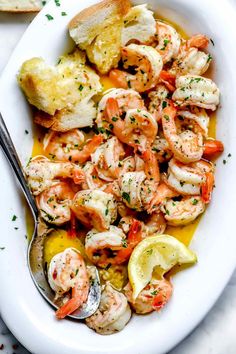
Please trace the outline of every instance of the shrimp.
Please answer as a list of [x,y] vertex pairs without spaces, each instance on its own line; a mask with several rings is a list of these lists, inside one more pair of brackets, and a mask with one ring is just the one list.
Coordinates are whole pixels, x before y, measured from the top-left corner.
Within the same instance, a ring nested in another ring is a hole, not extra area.
[[148,207],[148,213],[152,214],[152,213],[157,211],[159,210],[159,206],[169,198],[171,198],[175,197],[179,195],[179,193],[173,189],[164,182],[161,182],[156,189],[152,199]]
[[118,177],[120,172],[120,159],[125,156],[125,152],[123,146],[116,137],[112,137],[99,147],[97,149],[91,156],[91,160],[95,167],[97,171],[99,178],[100,178],[106,181],[112,181]]
[[201,109],[197,107],[194,106],[190,108],[190,111],[185,110],[183,111],[177,111],[178,117],[181,117],[181,121],[179,122],[181,127],[185,127],[192,130],[196,133],[201,133],[206,139],[208,135],[208,130],[210,118],[209,117],[204,108]]
[[119,114],[119,106],[117,100],[113,98],[108,98],[106,106],[106,113],[108,121],[112,123],[112,130],[114,134],[118,137],[120,141],[126,144],[142,151],[147,149],[153,142],[156,136],[158,127],[156,121],[150,113],[145,110],[133,109],[129,109],[126,113],[125,118],[123,121]]
[[152,278],[148,285],[139,293],[138,297],[134,301],[133,296],[132,288],[129,282],[124,288],[125,294],[132,307],[136,313],[141,314],[149,313],[153,311],[158,311],[162,309],[166,305],[170,298],[173,292],[173,288],[170,282],[164,278],[160,280]]
[[121,56],[124,68],[124,69],[128,69],[130,67],[135,67],[135,74],[130,74],[125,71],[114,69],[110,71],[110,77],[116,84],[119,87],[127,89],[127,88],[131,88],[139,92],[144,92],[156,86],[160,73],[162,69],[163,65],[162,59],[160,55],[155,49],[150,46],[133,44],[127,46],[122,48],[121,52]]
[[166,162],[166,161],[170,160],[173,155],[173,154],[169,147],[168,143],[166,139],[158,136],[156,136],[155,140],[152,146],[152,151],[156,152],[155,153],[156,160],[160,163]]
[[82,189],[98,189],[102,188],[105,184],[106,182],[102,180],[98,177],[97,171],[93,163],[89,161],[88,160],[82,168],[84,172],[85,176],[85,181],[82,185]]
[[135,108],[141,110],[145,109],[144,101],[142,99],[139,93],[131,89],[126,90],[124,89],[111,89],[106,91],[104,95],[100,101],[98,105],[98,112],[96,120],[97,125],[100,132],[111,132],[110,125],[116,120],[116,116],[111,123],[107,121],[107,117],[106,110],[107,102],[109,98],[113,98],[117,101],[119,109],[119,117],[124,117],[126,113],[129,109],[133,109]]
[[131,311],[125,295],[118,291],[113,288],[110,284],[106,284],[101,296],[100,304],[98,310],[90,317],[85,320],[88,327],[95,330],[98,334],[111,334],[122,330],[131,318]]
[[204,146],[204,151],[203,156],[207,158],[210,158],[216,154],[222,153],[224,150],[224,146],[222,142],[218,140],[213,139],[209,139],[205,141]]
[[89,159],[91,155],[103,141],[102,135],[94,135],[92,139],[88,140],[84,146],[80,149],[81,146],[84,142],[84,134],[77,129],[74,129],[65,133],[60,133],[53,131],[46,135],[44,139],[44,149],[47,154],[55,159],[62,161],[67,161],[83,163]]
[[142,239],[142,224],[137,220],[133,218],[127,237],[123,231],[119,228],[115,226],[110,226],[109,230],[104,232],[98,232],[94,229],[89,232],[86,237],[85,242],[85,250],[88,257],[92,262],[100,267],[105,268],[109,265],[118,265],[123,263],[127,261],[131,254],[133,249]]
[[179,55],[174,62],[169,72],[175,75],[184,75],[188,74],[195,75],[202,75],[207,71],[212,60],[212,56],[211,55],[199,50],[196,48],[186,48],[181,51]]
[[161,83],[165,85],[166,87],[171,93],[175,91],[176,88],[175,83],[176,79],[176,75],[170,72],[171,71],[162,70],[160,74],[159,81]]
[[57,225],[61,225],[67,222],[71,219],[71,212],[70,207],[72,203],[72,200],[75,194],[68,184],[64,182],[60,182],[56,184],[45,190],[39,195],[36,198],[37,206],[43,219],[47,222],[53,224]]
[[85,177],[84,173],[81,168],[73,163],[69,162],[53,162],[43,156],[36,156],[29,162],[25,169],[25,173],[27,177],[29,185],[33,194],[37,195],[49,188],[56,182],[56,179],[71,178],[76,184],[80,184],[84,181]]
[[200,49],[206,49],[208,47],[209,41],[208,37],[204,35],[200,34],[198,34],[193,36],[187,41],[187,43],[186,44],[188,48],[193,47]]
[[182,133],[178,135],[176,126],[175,122],[175,118],[177,113],[176,109],[172,106],[168,106],[164,108],[162,116],[162,123],[164,135],[176,159],[184,163],[187,163],[199,160],[203,154],[203,138],[200,133],[196,134],[189,130],[187,130]]
[[158,45],[156,46],[156,50],[158,51],[162,58],[164,64],[175,58],[176,58],[180,48],[181,42],[179,35],[175,29],[171,26],[163,22],[157,20],[156,25],[156,30],[157,28],[156,36],[158,41]]
[[214,186],[214,175],[213,173],[214,169],[212,164],[204,160],[201,160],[188,165],[184,165],[173,158],[169,163],[168,176],[166,181],[170,187],[177,191],[183,195],[202,195],[203,202],[207,203],[210,201],[211,193]]
[[201,214],[205,211],[205,204],[199,196],[189,196],[183,197],[181,201],[177,201],[170,199],[161,205],[161,209],[168,224],[174,226],[185,225],[190,223],[194,220]]
[[214,82],[210,79],[203,77],[195,75],[184,75],[176,78],[176,89],[172,96],[172,98],[178,106],[196,106],[200,107],[214,111],[219,104],[219,99],[220,93],[218,88]]
[[126,173],[121,177],[120,182],[121,196],[124,202],[129,208],[141,211],[145,209],[149,210],[149,206],[155,193],[158,184],[160,180],[160,175],[159,166],[154,154],[151,150],[147,150],[142,154],[142,158],[144,161],[144,171],[139,171]]
[[158,84],[155,88],[155,90],[151,91],[148,95],[149,100],[150,98],[149,107],[149,111],[153,116],[156,120],[158,123],[161,119],[162,110],[164,107],[162,106],[165,106],[165,103],[163,103],[167,98],[169,94],[169,91],[164,84]]
[[43,145],[45,153],[54,159],[62,161],[66,161],[77,162],[77,155],[79,151],[78,149],[84,142],[84,134],[78,129],[73,129],[68,132],[62,133],[51,131],[44,136]]
[[99,231],[104,231],[109,229],[110,224],[116,220],[117,214],[117,208],[115,200],[113,196],[100,190],[84,190],[78,192],[73,199],[71,208],[78,219],[87,227],[93,227]]
[[62,319],[75,311],[85,303],[87,299],[89,290],[89,278],[85,263],[80,253],[76,249],[72,248],[68,248],[62,252],[55,255],[52,259],[49,266],[48,273],[48,280],[51,287],[56,293],[56,298],[66,293],[72,288],[72,296],[62,307],[57,310],[56,315],[57,319]]
[[166,228],[166,222],[163,214],[159,209],[157,212],[153,212],[148,218],[145,222],[145,228],[144,233],[145,231],[146,236],[152,236],[155,234],[163,234]]

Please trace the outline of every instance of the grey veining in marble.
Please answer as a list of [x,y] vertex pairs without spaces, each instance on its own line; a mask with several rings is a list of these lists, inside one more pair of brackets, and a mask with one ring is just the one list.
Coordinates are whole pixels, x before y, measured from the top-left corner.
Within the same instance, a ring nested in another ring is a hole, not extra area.
[[[235,272],[220,298],[206,317],[194,331],[182,342],[168,354],[236,354],[236,272]],[[0,74],[3,69],[12,51],[30,22],[33,18],[33,15],[13,15],[0,13]],[[30,354],[25,348],[24,349],[8,330],[0,318],[0,353],[5,354]],[[230,0],[235,3],[236,0]]]

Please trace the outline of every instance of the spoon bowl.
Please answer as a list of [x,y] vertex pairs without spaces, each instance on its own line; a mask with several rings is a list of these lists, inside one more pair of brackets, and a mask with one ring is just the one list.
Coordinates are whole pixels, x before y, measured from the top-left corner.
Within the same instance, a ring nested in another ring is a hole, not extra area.
[[[47,302],[57,310],[62,304],[60,300],[55,301],[55,294],[50,287],[47,280],[47,269],[45,269],[44,254],[44,241],[50,231],[48,227],[40,217],[38,211],[35,201],[30,191],[26,180],[23,173],[21,164],[18,156],[8,131],[0,112],[0,145],[9,163],[12,168],[25,196],[31,211],[34,223],[34,229],[32,237],[28,247],[27,261],[30,274],[37,289]],[[87,301],[83,306],[67,317],[72,318],[77,320],[81,320],[91,316],[97,309],[100,302],[101,292],[99,275],[96,267],[89,267],[90,281],[90,288]]]

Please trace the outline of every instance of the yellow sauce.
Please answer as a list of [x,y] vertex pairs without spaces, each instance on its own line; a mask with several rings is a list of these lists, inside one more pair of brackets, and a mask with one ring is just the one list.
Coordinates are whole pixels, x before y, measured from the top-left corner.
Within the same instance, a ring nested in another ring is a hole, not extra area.
[[67,248],[73,247],[80,251],[83,257],[87,258],[86,257],[83,244],[77,236],[77,238],[73,238],[69,237],[67,231],[60,229],[52,231],[46,239],[44,249],[44,258],[45,262],[49,264],[53,256],[63,251]]
[[[64,250],[69,247],[74,247],[81,251],[84,256],[84,247],[82,242],[78,238],[72,239],[70,238],[65,230],[54,230],[48,237],[45,244],[44,254],[45,256],[45,262],[49,263],[52,257],[56,254]],[[173,236],[188,246],[200,221],[201,217],[198,217],[195,221],[188,225],[176,227],[168,226],[165,233]],[[32,152],[32,157],[39,155],[44,155],[43,146],[42,142],[45,132],[43,128],[36,127],[34,137],[35,135],[34,142]],[[107,75],[100,75],[101,83],[103,87],[103,92],[109,89],[117,87]],[[209,136],[215,139],[216,135],[216,116],[215,112],[210,115]],[[33,232],[33,224],[31,215],[30,211],[26,208],[26,221],[28,238],[30,238]],[[159,16],[157,17],[168,23],[174,27],[180,34],[184,39],[188,39],[189,37],[185,31],[181,27],[175,23]],[[207,77],[212,77],[214,69],[214,67],[207,71]]]

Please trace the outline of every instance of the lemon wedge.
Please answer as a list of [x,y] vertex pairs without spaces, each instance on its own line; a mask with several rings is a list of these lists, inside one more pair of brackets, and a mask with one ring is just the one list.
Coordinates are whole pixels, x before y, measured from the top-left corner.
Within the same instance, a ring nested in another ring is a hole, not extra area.
[[193,264],[197,262],[197,256],[182,243],[174,237],[164,234],[162,235],[157,235],[149,237],[141,241],[134,249],[131,255],[128,265],[128,273],[130,282],[133,289],[133,298],[135,299],[143,288],[148,284],[151,279],[154,268],[155,268],[155,274],[162,276],[176,264]]

